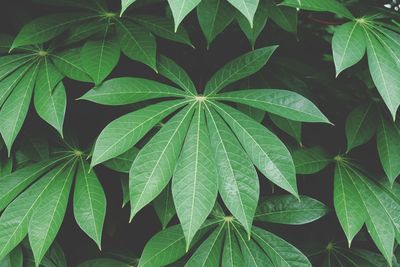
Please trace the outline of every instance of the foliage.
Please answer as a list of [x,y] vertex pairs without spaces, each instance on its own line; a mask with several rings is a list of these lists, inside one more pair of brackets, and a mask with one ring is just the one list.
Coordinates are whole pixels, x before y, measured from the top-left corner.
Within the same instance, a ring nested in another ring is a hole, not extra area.
[[[400,28],[397,1],[384,5],[373,1],[339,0],[124,0],[118,1],[92,0],[33,0],[18,10],[30,13],[31,19],[21,24],[17,31],[2,29],[0,38],[0,266],[152,266],[398,266],[400,234],[400,187],[396,180],[400,173],[400,126],[396,115],[400,102]],[[134,251],[128,245],[113,247],[118,230],[132,243],[131,228],[151,233],[138,241]],[[65,238],[78,229],[86,255],[78,259],[71,255]],[[155,218],[160,222],[156,229],[150,229]],[[122,224],[115,212],[120,212],[125,220]],[[31,7],[40,8],[38,14],[29,11]],[[144,228],[139,228],[141,220],[145,220]]]

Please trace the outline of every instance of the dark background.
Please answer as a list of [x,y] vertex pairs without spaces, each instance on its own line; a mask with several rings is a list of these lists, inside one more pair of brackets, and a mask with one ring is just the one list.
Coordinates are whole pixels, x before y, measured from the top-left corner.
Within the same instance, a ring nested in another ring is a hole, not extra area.
[[[303,145],[307,147],[321,145],[334,156],[345,151],[346,145],[344,130],[345,117],[353,107],[365,100],[365,86],[361,81],[351,78],[345,74],[335,80],[333,65],[329,58],[331,51],[329,40],[332,21],[339,23],[342,21],[328,14],[308,14],[300,13],[298,35],[284,32],[269,20],[255,47],[277,44],[281,45],[265,69],[265,77],[274,80],[274,71],[283,57],[298,60],[312,70],[308,73],[299,73],[299,79],[305,81],[314,101],[336,126],[309,124],[303,126]],[[184,67],[193,79],[199,91],[212,74],[230,60],[252,49],[244,35],[234,23],[224,33],[219,35],[208,50],[196,18],[193,12],[184,22],[196,49],[157,38],[158,52],[167,55]],[[122,197],[119,174],[99,165],[96,171],[106,191],[108,205],[103,240],[103,255],[115,251],[121,251],[133,256],[139,256],[144,245],[150,237],[160,230],[161,226],[151,205],[143,209],[129,225],[129,207],[121,208]],[[92,85],[65,80],[67,91],[69,97],[64,130],[70,128],[79,139],[82,147],[88,148],[104,127],[111,121],[135,107],[110,107],[98,105],[88,102],[75,100],[92,87]],[[265,225],[270,229],[305,251],[310,251],[319,245],[324,248],[331,240],[340,241],[346,240],[333,211],[328,216],[305,226],[291,226]],[[70,266],[74,266],[83,260],[101,255],[95,244],[80,230],[74,220],[71,204],[57,239],[65,252]],[[66,11],[59,8],[43,6],[26,1],[3,1],[1,3],[0,31],[15,35],[23,24],[33,18],[52,13]],[[298,176],[299,192],[317,199],[328,205],[333,210],[333,165],[318,174],[306,176]],[[110,77],[135,76],[164,81],[145,65],[132,61],[122,56],[119,64]],[[370,171],[379,175],[380,169],[374,139],[368,144],[356,149],[348,156],[363,164],[370,167]],[[54,135],[57,134],[38,118],[32,109],[23,131],[28,132],[33,129],[44,128]],[[353,11],[363,13],[364,9],[382,5],[387,1],[361,1],[363,5],[353,6]],[[137,12],[153,13],[165,15],[167,4],[158,4]],[[273,126],[269,120],[265,119],[264,124],[274,130],[291,146],[292,142],[288,136]],[[270,194],[271,190],[265,178],[260,176],[263,197]],[[119,1],[109,1],[111,10],[119,11]],[[350,71],[357,71],[367,66],[364,62]]]

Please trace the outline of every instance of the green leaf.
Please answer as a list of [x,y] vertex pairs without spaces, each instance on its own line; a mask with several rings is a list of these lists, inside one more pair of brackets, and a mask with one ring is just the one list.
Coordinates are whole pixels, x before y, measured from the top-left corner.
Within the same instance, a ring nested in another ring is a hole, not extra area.
[[367,30],[365,30],[365,34],[367,41],[367,50],[369,67],[372,78],[378,90],[390,112],[395,119],[397,109],[400,104],[400,92],[394,88],[400,88],[400,80],[398,76],[400,69],[397,65],[392,56],[374,36]]
[[156,71],[156,42],[154,36],[148,31],[136,24],[132,22],[128,21],[123,21],[117,20],[117,34],[122,52],[128,57],[133,60],[136,60],[143,63],[147,65]]
[[280,187],[297,196],[298,196],[297,189],[294,165],[290,153],[280,139],[277,137],[267,129],[249,117],[228,106],[219,103],[213,105],[231,128],[239,140],[241,144],[249,156],[253,163],[268,179]]
[[171,188],[170,186],[167,186],[161,193],[153,202],[153,206],[160,221],[163,229],[166,229],[167,226],[176,213],[175,207],[173,202],[173,198]]
[[[184,256],[186,252],[185,248],[186,248],[185,238],[182,229],[181,225],[174,225],[154,235],[147,243],[144,248],[139,262],[138,267],[147,267],[164,266],[174,262]],[[202,226],[196,236],[194,241],[198,240],[204,235],[206,230],[207,230],[216,223],[221,221],[208,221],[204,224]]]
[[211,97],[214,99],[229,101],[248,105],[283,117],[294,121],[311,122],[318,122],[329,123],[329,121],[313,103],[304,97],[297,93],[285,90],[269,89],[245,89],[247,90],[242,90],[224,93]]
[[308,267],[312,266],[307,257],[303,254],[295,247],[284,240],[262,229],[257,227],[253,227],[252,231],[252,235],[255,240],[270,258],[274,266],[285,266]]
[[248,234],[250,234],[252,224],[260,193],[258,177],[255,169],[251,161],[230,129],[218,114],[213,110],[207,109],[207,120],[211,143],[211,147],[213,147],[218,174],[219,187],[219,191],[224,203],[232,214],[244,227]]
[[258,49],[244,54],[228,63],[215,73],[207,83],[205,87],[205,94],[208,95],[216,94],[218,92],[228,85],[234,82],[251,75],[255,73],[261,69],[266,63],[275,50],[276,50],[277,46],[271,46]]
[[112,41],[107,38],[109,28],[107,27],[104,33],[102,40],[98,41],[87,41],[81,50],[81,61],[83,67],[91,78],[92,78],[96,85],[100,84],[112,71],[117,64],[119,60],[120,55],[120,51],[119,47],[115,41]]
[[301,140],[302,126],[301,122],[290,120],[283,117],[272,114],[268,114],[272,122],[280,129],[292,137],[299,143],[301,143]]
[[208,216],[213,208],[217,197],[218,185],[218,178],[212,152],[210,148],[210,142],[202,102],[198,102],[198,106],[190,126],[180,155],[173,175],[172,184],[172,190],[174,202],[179,220],[180,220],[185,237],[188,250],[194,236]]
[[306,196],[300,196],[300,200],[290,195],[281,195],[277,196],[268,197],[268,198],[258,206],[256,215],[254,220],[283,224],[299,225],[309,223],[323,217],[328,211],[327,206],[317,200],[311,198]]
[[152,105],[142,109],[124,115],[110,123],[100,134],[96,141],[91,165],[91,167],[122,154],[132,147],[155,125],[165,117],[187,103],[187,100],[172,100]]
[[246,105],[238,103],[239,104],[236,104],[238,110],[242,112],[256,121],[260,123],[262,123],[266,114],[266,112],[262,110]]
[[197,94],[196,88],[191,79],[184,69],[172,60],[166,56],[160,55],[157,62],[157,68],[159,72],[159,74],[165,77],[189,93],[193,95]]
[[46,42],[60,34],[70,27],[74,24],[87,20],[96,16],[92,14],[82,13],[64,13],[62,14],[55,14],[42,17],[35,19],[28,23],[24,25],[16,37],[12,45],[11,49],[12,49],[26,45],[37,44]]
[[29,222],[32,216],[32,214],[40,202],[42,196],[48,187],[55,179],[61,175],[66,165],[64,164],[56,168],[55,168],[42,177],[39,181],[34,184],[15,199],[0,216],[0,259],[1,259],[17,246],[24,238],[28,232]]
[[359,193],[353,180],[352,173],[349,172],[346,167],[340,163],[336,165],[334,179],[334,205],[337,216],[344,232],[350,245],[354,237],[360,230],[364,223],[367,216],[366,211],[361,199],[360,193]]
[[162,38],[176,42],[188,45],[193,47],[192,43],[187,32],[183,27],[179,28],[175,33],[174,28],[174,24],[172,20],[168,18],[160,17],[145,15],[136,15],[133,17],[131,19],[145,27],[155,35]]
[[87,39],[100,32],[104,32],[106,29],[107,25],[107,21],[103,19],[94,19],[96,20],[91,20],[85,23],[83,23],[74,27],[69,31],[69,35],[65,38],[65,43],[70,44],[78,42]]
[[202,0],[197,9],[197,15],[200,27],[207,41],[208,48],[217,35],[221,33],[232,21],[235,13],[232,7],[227,3],[223,0]]
[[274,266],[270,259],[269,258],[262,249],[254,240],[250,239],[247,240],[244,235],[242,231],[241,231],[236,227],[234,223],[232,223],[233,228],[235,229],[238,240],[241,248],[243,260],[244,260],[245,264],[244,266],[260,267],[269,266]]
[[226,0],[231,4],[240,12],[244,15],[250,24],[250,27],[253,28],[253,19],[257,9],[259,2],[259,0]]
[[32,214],[29,224],[28,231],[29,241],[37,267],[39,265],[50,246],[54,240],[61,226],[67,207],[71,187],[76,165],[74,163],[63,169],[46,187],[40,197],[40,199]]
[[51,125],[63,136],[63,125],[67,102],[65,89],[63,83],[60,81],[64,78],[57,70],[52,63],[45,58],[38,71],[34,93],[34,100],[35,108],[39,116]]
[[122,154],[111,159],[103,163],[103,165],[115,171],[126,173],[129,173],[129,171],[133,163],[133,162],[137,155],[139,151],[139,149],[135,147],[133,147],[128,150]]
[[52,60],[54,64],[61,73],[67,77],[74,80],[85,82],[94,82],[89,76],[83,67],[80,56],[81,52],[81,48],[71,48],[73,49],[68,49],[62,52],[53,54],[50,55]]
[[189,261],[185,265],[185,267],[218,267],[220,262],[223,238],[223,231],[225,223],[223,223],[209,235],[205,241],[198,247],[194,254],[190,257]]
[[131,208],[131,220],[136,214],[136,213],[149,203],[164,189],[169,182],[172,176],[190,124],[193,114],[193,109],[195,102],[192,105],[185,108],[168,121],[154,137],[141,149],[130,170],[130,181],[129,185]]
[[126,77],[121,77],[108,80],[88,92],[79,99],[91,101],[103,105],[121,105],[130,104],[152,99],[158,98],[181,97],[187,96],[184,92],[170,86],[154,81],[140,78]]
[[17,247],[9,253],[6,257],[1,260],[0,261],[0,267],[23,267],[23,258],[22,249],[19,247]]
[[7,34],[1,33],[0,36],[0,53],[7,53],[9,50],[12,44],[13,39],[12,36],[11,36]]
[[336,76],[338,76],[340,72],[354,65],[360,61],[363,57],[366,51],[366,45],[365,38],[362,26],[361,27],[357,21],[353,22],[349,22],[337,27],[333,36],[332,43],[333,55],[336,71]]
[[395,180],[400,174],[400,130],[397,125],[393,122],[388,120],[381,115],[380,123],[378,128],[377,135],[377,147],[380,160],[384,170],[391,184],[395,181]]
[[133,4],[136,0],[121,0],[121,9],[120,16],[124,15],[123,14],[129,6]]
[[259,36],[265,27],[268,17],[268,9],[266,1],[261,1],[263,2],[260,2],[254,17],[253,26],[252,28],[250,24],[243,16],[239,16],[238,15],[237,20],[241,29],[245,34],[251,45],[252,49],[254,49],[256,41]]
[[[24,69],[25,69],[29,62],[33,61],[34,57],[33,55],[29,54],[24,54],[20,55],[12,55],[4,56],[0,57],[0,80],[2,80],[8,76],[13,76],[18,69],[20,70],[19,72]],[[21,67],[25,65],[25,68],[21,68]]]
[[7,147],[10,154],[13,143],[21,128],[26,116],[28,111],[31,98],[36,77],[38,66],[40,64],[35,64],[29,72],[28,74],[24,75],[6,101],[0,111],[0,132]]
[[366,105],[362,105],[357,107],[350,113],[346,119],[346,127],[347,147],[347,151],[348,151],[369,141],[373,137],[377,130],[378,118],[377,111],[372,103]]
[[335,0],[283,0],[282,5],[288,6],[301,9],[312,11],[324,11],[334,13],[340,16],[342,16],[349,19],[353,19],[354,17],[351,13],[344,5],[339,2]]
[[175,32],[176,32],[179,26],[182,21],[201,1],[202,0],[168,0],[169,5],[173,15],[174,21],[175,27],[174,25]]
[[268,16],[281,28],[288,32],[295,33],[297,32],[297,21],[298,17],[297,14],[297,10],[294,8],[278,5],[279,1],[273,0],[269,0],[267,1],[268,9]]
[[93,171],[89,172],[89,165],[80,158],[80,165],[77,172],[76,177],[74,196],[73,202],[74,216],[79,226],[88,236],[94,240],[101,250],[101,246],[102,232],[106,210],[106,197],[103,188],[96,175]]
[[322,170],[333,161],[332,159],[322,147],[310,147],[312,148],[301,149],[295,150],[292,154],[293,160],[295,165],[296,173],[299,174],[311,174],[316,173]]
[[20,169],[8,175],[1,176],[0,181],[0,212],[20,193],[33,182],[42,175],[46,172],[63,158],[57,158],[39,162]]
[[243,258],[242,257],[242,253],[240,249],[239,244],[235,235],[231,227],[232,227],[230,223],[228,223],[226,232],[225,237],[222,259],[222,267],[229,267],[244,266]]
[[97,259],[94,259],[86,261],[78,265],[77,267],[111,267],[109,266],[116,267],[130,267],[131,265],[118,260],[105,258],[101,258]]
[[126,207],[125,206],[129,201],[129,176],[125,174],[121,174],[123,175],[120,175],[120,178],[122,190],[122,207]]

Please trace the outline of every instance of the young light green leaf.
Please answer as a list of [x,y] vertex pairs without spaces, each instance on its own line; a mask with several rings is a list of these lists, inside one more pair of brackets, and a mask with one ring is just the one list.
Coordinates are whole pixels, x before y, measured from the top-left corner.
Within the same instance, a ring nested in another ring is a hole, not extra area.
[[127,114],[113,121],[102,131],[97,139],[95,144],[91,166],[94,166],[122,154],[132,147],[155,125],[165,117],[187,103],[187,100],[172,100],[152,105],[147,107]]
[[323,217],[328,211],[328,207],[319,201],[306,196],[300,196],[300,200],[290,195],[281,195],[269,197],[259,205],[255,216],[255,220],[276,223],[297,225],[309,223]]
[[62,14],[55,14],[42,17],[36,19],[30,22],[23,27],[18,34],[15,39],[12,45],[11,49],[27,45],[43,43],[55,37],[63,32],[74,24],[87,20],[96,16],[94,14],[82,13],[64,13]]
[[352,22],[349,22],[337,27],[337,28],[333,36],[332,42],[333,56],[336,69],[336,76],[338,76],[340,72],[354,65],[362,59],[366,51],[366,45],[365,38],[362,26],[356,21]]
[[24,75],[22,79],[18,83],[15,88],[6,101],[0,111],[0,132],[7,147],[10,154],[13,143],[21,128],[27,114],[32,94],[38,68],[38,64],[35,64],[30,70],[28,74]]
[[199,22],[202,31],[207,41],[207,46],[209,47],[211,43],[219,33],[220,34],[232,21],[235,13],[231,5],[230,5],[223,0],[202,0],[196,9]]
[[280,129],[292,137],[299,143],[301,143],[302,123],[297,121],[290,120],[286,118],[273,114],[269,114],[269,116],[272,122]]
[[262,229],[257,227],[253,227],[252,231],[252,235],[255,240],[265,252],[269,257],[273,263],[273,266],[284,266],[291,267],[289,266],[304,267],[311,267],[312,265],[304,254],[292,245],[279,237]]
[[361,105],[357,107],[350,113],[346,119],[346,127],[347,147],[347,151],[348,151],[369,141],[373,137],[377,130],[378,120],[377,111],[372,103],[366,105]]
[[147,65],[156,71],[156,42],[154,36],[148,31],[144,29],[138,25],[132,22],[128,21],[123,21],[117,20],[117,34],[122,52],[132,60],[136,60],[143,63]]
[[216,94],[218,92],[228,85],[234,82],[251,75],[255,73],[261,69],[266,63],[275,50],[276,50],[277,46],[271,46],[258,49],[247,53],[233,60],[228,63],[215,73],[207,83],[205,87],[205,94],[208,95]]
[[172,176],[187,132],[193,115],[193,109],[195,102],[190,106],[186,107],[167,122],[155,136],[141,149],[130,170],[130,181],[129,185],[131,208],[131,219],[135,216],[137,212],[159,195],[169,182]]
[[85,70],[91,78],[92,78],[96,85],[100,84],[111,72],[117,64],[119,60],[120,54],[120,50],[118,46],[115,41],[110,41],[107,37],[109,29],[107,27],[104,33],[102,40],[98,41],[87,41],[81,50],[81,59],[82,65]]
[[173,198],[171,188],[170,186],[167,186],[161,193],[153,202],[153,206],[160,221],[163,229],[166,229],[167,226],[176,213],[175,207],[173,202]]
[[216,104],[212,104],[231,128],[239,140],[241,144],[249,156],[253,163],[268,179],[280,187],[289,192],[297,197],[298,196],[294,165],[290,153],[280,139],[277,137],[267,129],[249,117],[226,105],[220,103]]
[[175,32],[176,32],[180,24],[185,17],[202,1],[200,0],[168,0],[169,5],[171,9],[174,20],[175,28],[174,26]]
[[179,28],[175,33],[174,28],[174,24],[172,20],[168,18],[154,16],[144,15],[140,15],[136,14],[135,16],[130,18],[131,19],[139,24],[140,24],[146,28],[150,31],[155,35],[162,38],[173,41],[188,45],[193,47],[192,43],[187,32],[183,27]]
[[349,19],[353,19],[354,17],[351,13],[344,5],[339,2],[335,0],[283,0],[282,5],[288,6],[301,9],[312,11],[324,11],[334,13],[340,16],[342,16]]
[[205,117],[203,103],[198,101],[198,106],[190,126],[180,155],[173,175],[172,184],[172,190],[174,202],[179,220],[180,220],[185,237],[188,250],[194,236],[208,216],[213,208],[217,196],[218,186],[218,177],[215,164],[210,146],[210,142]]
[[39,116],[52,126],[63,136],[63,126],[67,100],[64,86],[61,81],[63,78],[62,74],[58,72],[54,65],[46,57],[39,68],[34,93],[34,102],[35,108]]
[[400,130],[397,125],[393,122],[387,119],[381,114],[380,123],[377,132],[377,147],[380,160],[384,170],[391,184],[395,181],[395,180],[400,174]]
[[55,168],[42,177],[39,181],[34,184],[15,199],[0,216],[0,259],[1,259],[17,246],[25,237],[28,231],[29,222],[35,209],[40,201],[41,197],[49,186],[64,170],[65,164],[64,164]]
[[79,99],[91,101],[103,105],[125,105],[157,98],[182,97],[188,96],[184,92],[170,86],[154,81],[141,78],[127,77],[121,77],[108,80],[89,91]]
[[166,56],[160,55],[157,62],[157,68],[159,72],[159,74],[165,77],[176,84],[177,85],[181,88],[190,93],[193,95],[197,94],[196,88],[191,79],[184,69],[172,60]]
[[80,158],[80,164],[76,176],[75,188],[73,202],[74,216],[79,226],[88,236],[94,240],[101,250],[101,246],[102,232],[106,210],[106,197],[103,188],[96,175],[93,171],[89,172],[89,165]]
[[260,191],[258,177],[255,169],[251,161],[230,129],[219,115],[212,109],[207,109],[207,120],[210,136],[211,144],[212,145],[218,172],[219,190],[224,203],[232,214],[244,227],[248,234],[250,234],[253,219],[257,205]]
[[259,2],[259,0],[226,0],[231,4],[240,12],[244,15],[250,24],[250,27],[253,28],[253,22],[254,16],[256,12]]
[[400,104],[400,91],[394,89],[396,88],[400,88],[400,78],[398,74],[400,70],[399,66],[397,65],[392,56],[383,46],[373,35],[372,33],[367,30],[364,30],[367,41],[367,50],[369,67],[372,78],[378,90],[390,112],[395,119],[397,109]]
[[62,74],[71,79],[84,82],[94,82],[89,76],[83,67],[81,60],[81,48],[71,48],[73,49],[68,49],[60,53],[50,54],[52,61],[57,68]]
[[46,187],[42,194],[29,222],[28,233],[30,246],[31,246],[36,265],[39,266],[39,265],[50,246],[53,242],[63,221],[64,216],[66,211],[71,187],[76,165],[74,162],[62,170]]
[[293,160],[295,165],[296,173],[299,174],[311,174],[316,173],[322,170],[333,161],[333,160],[322,147],[310,147],[312,148],[301,149],[295,150],[292,154]]
[[350,245],[355,235],[359,232],[365,221],[367,216],[365,207],[362,202],[360,194],[353,180],[352,174],[347,169],[343,164],[339,163],[335,167],[334,182],[334,207],[340,223]]
[[190,257],[189,261],[185,265],[185,267],[218,267],[220,262],[221,255],[222,249],[223,236],[224,232],[223,230],[226,223],[223,223],[208,236],[206,240],[198,247],[194,254]]
[[285,90],[269,89],[245,89],[247,90],[242,90],[224,93],[219,94],[213,97],[214,99],[230,101],[248,105],[295,121],[310,122],[318,122],[329,123],[329,121],[313,103],[304,97],[297,93]]
[[139,148],[133,147],[128,150],[122,154],[111,159],[103,163],[103,165],[115,171],[125,173],[129,173],[129,171],[132,165],[134,160],[139,152]]
[[268,17],[268,11],[267,2],[265,1],[261,1],[263,2],[260,2],[254,17],[253,26],[252,28],[250,24],[243,16],[239,16],[236,18],[242,31],[244,32],[251,45],[251,46],[254,51],[255,44],[257,40],[257,39],[265,27]]
[[137,0],[121,0],[121,9],[120,16],[122,17],[123,14],[129,6],[130,6]]

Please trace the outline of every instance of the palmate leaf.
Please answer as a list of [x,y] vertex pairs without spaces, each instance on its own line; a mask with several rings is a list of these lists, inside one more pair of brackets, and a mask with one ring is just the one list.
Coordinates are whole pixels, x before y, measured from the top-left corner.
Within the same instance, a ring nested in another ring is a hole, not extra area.
[[173,198],[171,188],[170,186],[167,186],[161,193],[153,202],[153,206],[160,221],[163,229],[165,229],[170,221],[175,216],[176,212],[175,207],[173,202]]
[[272,114],[268,114],[272,122],[280,129],[292,137],[299,143],[301,143],[302,129],[302,123],[300,122],[291,120],[277,115]]
[[322,170],[331,163],[333,162],[333,160],[322,147],[312,147],[310,148],[302,149],[298,149],[292,152],[292,155],[295,166],[296,172],[298,174],[311,174],[316,173]]
[[103,165],[115,171],[125,173],[129,173],[131,166],[139,151],[139,149],[135,147],[133,147],[128,150],[122,154],[103,163]]
[[176,32],[178,28],[183,19],[202,1],[200,0],[168,0],[169,5],[171,9],[174,20],[175,27],[174,25],[174,28]]
[[106,211],[106,199],[104,191],[99,181],[94,172],[89,172],[89,165],[80,158],[79,166],[77,171],[74,195],[74,201],[73,205],[74,209],[74,215],[77,222],[81,229],[90,237],[95,241],[99,248],[101,248],[101,241],[103,225]]
[[88,75],[83,66],[80,55],[81,55],[81,48],[71,48],[73,49],[68,49],[64,51],[56,53],[52,53],[51,56],[53,63],[62,74],[71,79],[84,82],[93,82],[92,78]]
[[340,72],[352,66],[358,62],[362,59],[366,51],[366,44],[363,29],[359,22],[355,21],[356,22],[349,22],[338,27],[335,32],[332,41],[333,56],[336,70],[336,76],[338,76]]
[[296,198],[291,195],[281,195],[267,198],[264,202],[260,203],[257,209],[257,212],[254,219],[258,221],[262,221],[275,223],[296,225],[301,224],[305,224],[316,220],[324,216],[328,212],[328,208],[322,203],[316,200],[306,196],[300,196],[300,201]]
[[231,4],[240,12],[245,16],[250,24],[250,27],[253,28],[253,19],[257,9],[259,2],[259,0],[226,0]]
[[277,47],[278,46],[273,46],[257,49],[247,53],[235,59],[228,63],[215,73],[206,84],[204,93],[207,95],[211,95],[215,94],[221,90],[228,85],[234,82],[251,75],[255,73],[263,67],[266,63]]
[[280,187],[297,196],[298,196],[295,174],[294,165],[289,152],[283,143],[273,134],[261,125],[245,115],[226,105],[218,103],[219,104],[213,104],[213,106],[229,125],[250,157],[253,163],[267,178]]
[[301,95],[291,91],[271,89],[247,89],[219,94],[213,98],[220,100],[230,101],[248,105],[295,121],[310,122],[317,122],[328,123],[328,120],[313,103]]
[[201,29],[207,41],[207,46],[209,46],[216,36],[222,32],[233,20],[235,14],[233,8],[224,0],[202,0],[197,9],[197,15]]
[[241,250],[239,244],[235,235],[232,231],[232,227],[228,222],[225,237],[225,238],[222,255],[222,267],[227,267],[244,266],[243,259],[241,255]]
[[111,122],[102,132],[98,138],[95,145],[91,166],[94,166],[100,163],[117,156],[123,153],[133,146],[156,124],[169,114],[181,107],[189,101],[186,100],[169,100],[171,101],[162,102],[125,115]]
[[40,263],[43,257],[53,241],[63,221],[67,206],[68,200],[76,165],[74,163],[64,169],[49,183],[41,194],[40,199],[35,209],[29,222],[28,232],[29,240],[33,252],[34,258],[36,263]]
[[9,253],[6,257],[1,260],[0,261],[0,267],[22,267],[23,265],[23,255],[21,247],[16,247],[14,250]]
[[355,18],[354,17],[351,13],[344,5],[339,2],[335,0],[283,0],[282,5],[293,7],[306,10],[315,11],[322,11],[331,12],[343,17],[351,19]]
[[199,102],[198,107],[190,125],[186,138],[173,175],[172,184],[172,191],[177,214],[182,226],[188,248],[195,234],[206,219],[213,207],[217,196],[218,186],[218,178],[215,164],[210,146],[210,142],[202,102]]
[[211,142],[214,151],[215,159],[217,165],[219,185],[219,191],[224,202],[233,216],[239,220],[249,235],[250,233],[252,222],[257,205],[259,194],[259,186],[258,177],[251,161],[230,129],[218,114],[213,110],[207,109],[207,118]]
[[166,187],[172,176],[188,129],[193,115],[193,111],[194,103],[181,111],[166,123],[161,129],[145,146],[139,153],[132,165],[130,172],[130,184],[131,218],[142,208],[153,200]]
[[70,29],[65,41],[68,44],[72,44],[89,38],[101,32],[104,32],[108,26],[108,22],[103,19],[98,19],[100,20],[91,20],[85,23],[83,23],[77,26]]
[[96,16],[95,14],[85,13],[66,13],[62,14],[58,14],[50,15],[36,19],[30,22],[23,27],[18,34],[15,39],[12,45],[11,49],[27,45],[43,43],[55,37],[63,32],[74,24],[80,22],[90,19]]

